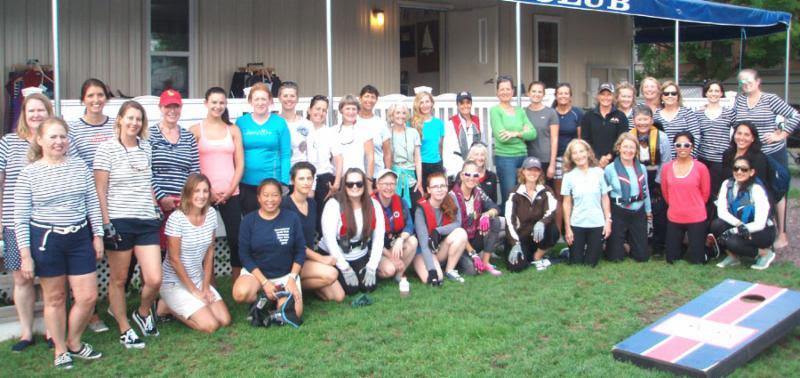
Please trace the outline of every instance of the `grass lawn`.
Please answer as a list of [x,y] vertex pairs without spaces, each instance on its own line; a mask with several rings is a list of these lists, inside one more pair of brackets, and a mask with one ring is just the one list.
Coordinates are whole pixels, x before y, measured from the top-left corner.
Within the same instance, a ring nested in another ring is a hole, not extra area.
[[[741,266],[723,270],[713,266],[667,265],[662,259],[647,263],[603,263],[595,269],[558,264],[545,272],[529,270],[519,274],[505,273],[500,279],[491,276],[467,277],[465,285],[448,282],[441,288],[427,288],[414,279],[410,298],[400,298],[394,282],[384,282],[372,296],[375,305],[354,309],[347,304],[323,303],[310,297],[306,303],[306,323],[300,328],[253,328],[245,321],[246,307],[233,304],[230,299],[230,281],[222,278],[219,286],[233,314],[235,324],[212,335],[197,334],[177,322],[160,326],[161,337],[148,339],[145,350],[124,350],[117,342],[117,331],[86,335],[85,339],[106,355],[93,363],[76,360],[73,372],[84,376],[132,376],[136,375],[185,376],[252,376],[266,374],[276,376],[540,376],[669,376],[662,372],[644,370],[629,364],[615,361],[610,352],[613,345],[727,278],[800,288],[800,269],[785,263],[760,272]],[[800,369],[800,328],[796,330],[733,374],[740,376],[795,376]],[[11,341],[0,344],[0,370],[4,376],[55,375],[51,353],[41,341],[27,353],[11,354]],[[106,315],[104,303],[101,312],[110,326],[116,326]]]

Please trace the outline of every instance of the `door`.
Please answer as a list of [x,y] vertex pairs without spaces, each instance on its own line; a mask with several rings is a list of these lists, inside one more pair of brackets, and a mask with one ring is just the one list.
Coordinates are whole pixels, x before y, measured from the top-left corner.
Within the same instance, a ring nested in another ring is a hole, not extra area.
[[452,10],[447,12],[447,21],[446,48],[447,54],[446,67],[446,92],[455,93],[468,89],[475,96],[493,96],[495,92],[495,81],[498,74],[498,23],[498,6],[463,10]]

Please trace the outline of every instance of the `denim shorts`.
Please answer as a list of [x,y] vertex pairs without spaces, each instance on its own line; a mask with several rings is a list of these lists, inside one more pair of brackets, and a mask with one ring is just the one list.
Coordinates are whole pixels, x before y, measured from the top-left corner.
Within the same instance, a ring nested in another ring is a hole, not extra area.
[[65,275],[76,276],[96,272],[96,262],[94,249],[92,243],[93,236],[87,224],[75,233],[61,234],[51,231],[47,228],[39,227],[31,225],[30,230],[31,255],[34,262],[34,271],[37,277],[56,277]]

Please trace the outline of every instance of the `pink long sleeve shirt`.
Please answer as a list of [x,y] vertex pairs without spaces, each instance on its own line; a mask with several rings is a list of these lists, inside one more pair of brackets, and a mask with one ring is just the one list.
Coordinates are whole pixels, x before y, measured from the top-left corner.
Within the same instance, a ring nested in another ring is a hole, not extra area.
[[674,223],[687,224],[705,221],[707,217],[706,208],[706,203],[710,195],[710,177],[707,166],[694,159],[693,166],[687,175],[683,177],[676,177],[673,167],[675,161],[671,161],[665,164],[661,173],[661,182],[662,194],[668,205],[667,216],[668,220]]

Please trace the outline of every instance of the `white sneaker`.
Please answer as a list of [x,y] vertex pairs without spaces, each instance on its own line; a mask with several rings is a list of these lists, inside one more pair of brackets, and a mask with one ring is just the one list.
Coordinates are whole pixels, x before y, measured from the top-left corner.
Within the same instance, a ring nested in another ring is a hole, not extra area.
[[143,349],[145,346],[145,342],[141,340],[133,329],[129,328],[126,332],[120,335],[119,340],[122,345],[127,349]]
[[410,291],[410,284],[407,279],[404,276],[399,282],[399,288],[400,294],[401,296],[405,296],[409,295]]

